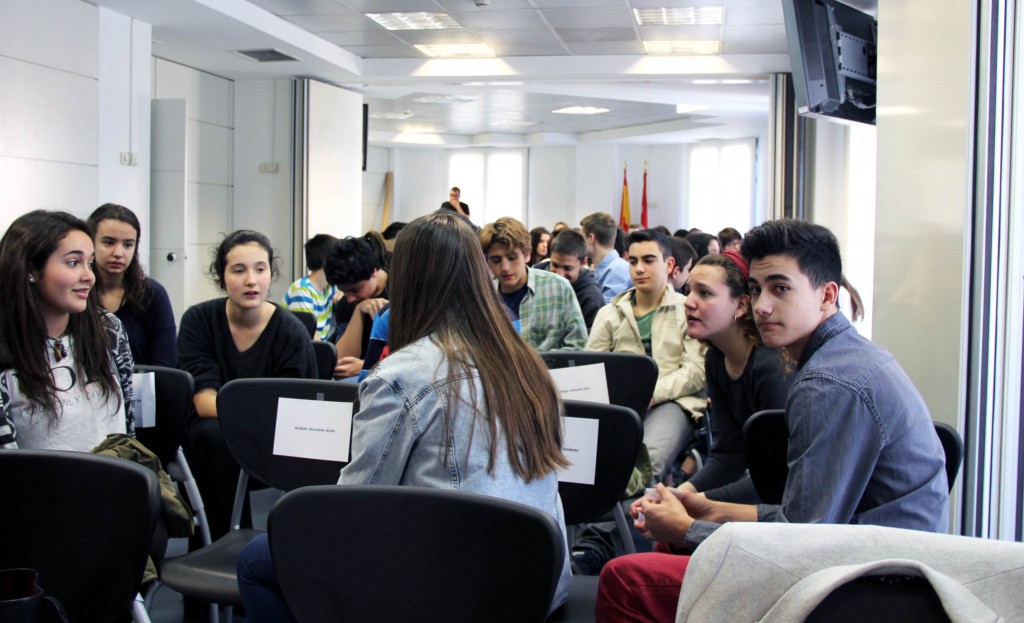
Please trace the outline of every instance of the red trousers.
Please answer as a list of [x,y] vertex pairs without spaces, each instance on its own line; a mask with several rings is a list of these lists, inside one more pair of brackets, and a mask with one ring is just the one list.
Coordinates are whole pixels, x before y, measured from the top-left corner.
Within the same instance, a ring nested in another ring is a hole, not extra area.
[[684,576],[690,556],[655,552],[628,555],[614,558],[605,565],[600,575],[596,609],[596,619],[598,623],[648,622],[664,623],[674,621]]

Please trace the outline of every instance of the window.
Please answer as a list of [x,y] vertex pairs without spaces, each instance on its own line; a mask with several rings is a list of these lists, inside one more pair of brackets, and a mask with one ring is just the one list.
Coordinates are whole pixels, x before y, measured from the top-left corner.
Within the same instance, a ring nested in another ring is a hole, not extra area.
[[733,227],[743,232],[751,228],[753,212],[756,152],[756,139],[751,138],[729,141],[711,141],[698,143],[689,148],[687,159],[687,194],[688,218],[684,228],[697,227],[706,232],[715,233],[726,227]]

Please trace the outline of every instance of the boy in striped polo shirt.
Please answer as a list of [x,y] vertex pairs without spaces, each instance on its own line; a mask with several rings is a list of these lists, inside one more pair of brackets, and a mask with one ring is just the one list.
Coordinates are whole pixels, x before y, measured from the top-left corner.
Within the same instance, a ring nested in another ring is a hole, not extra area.
[[327,282],[324,269],[324,262],[327,252],[338,239],[328,234],[317,234],[308,240],[304,245],[308,275],[292,283],[281,302],[288,310],[313,313],[317,322],[315,340],[328,340],[334,330],[333,306],[337,288]]

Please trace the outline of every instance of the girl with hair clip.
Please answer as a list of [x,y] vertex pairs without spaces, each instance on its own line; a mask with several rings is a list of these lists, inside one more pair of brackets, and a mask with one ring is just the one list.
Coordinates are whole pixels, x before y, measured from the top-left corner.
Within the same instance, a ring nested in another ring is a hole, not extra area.
[[161,284],[145,275],[137,252],[141,231],[139,220],[130,209],[116,204],[108,203],[99,207],[89,216],[88,223],[93,232],[96,252],[95,271],[97,279],[96,288],[101,305],[120,319],[128,336],[135,365],[154,365],[175,368],[177,363],[175,350],[176,330],[173,312],[167,292]]
[[[352,461],[341,470],[339,485],[362,484],[415,486],[458,490],[498,497],[534,506],[551,514],[565,530],[555,470],[568,464],[560,449],[560,397],[540,357],[518,335],[493,285],[478,242],[470,227],[454,215],[436,213],[413,220],[398,236],[392,260],[390,352],[360,385],[360,411],[352,418]],[[265,534],[249,544],[240,555],[238,578],[247,617],[254,622],[292,620],[275,575]],[[567,552],[551,610],[563,603],[571,579]]]
[[783,373],[777,352],[763,345],[753,319],[747,285],[749,270],[746,260],[736,251],[728,250],[721,254],[704,256],[690,273],[690,292],[685,303],[689,336],[710,344],[704,362],[712,411],[713,441],[709,461],[695,476],[682,485],[679,489],[705,493],[709,498],[737,502],[757,502],[756,495],[748,477],[743,477],[747,468],[742,428],[748,418],[759,410],[784,408],[793,373]]
[[[240,230],[227,235],[215,250],[209,272],[227,296],[200,303],[189,308],[182,318],[177,345],[179,367],[192,375],[195,383],[194,407],[197,417],[190,422],[187,435],[192,469],[204,498],[211,529],[211,537],[215,539],[228,531],[232,504],[239,470],[224,441],[217,418],[217,393],[229,381],[240,378],[318,378],[312,342],[306,329],[294,314],[268,300],[272,278],[276,277],[278,260],[267,236],[254,231]],[[252,523],[247,516],[242,522]]]
[[23,215],[13,222],[0,241],[0,332],[0,447],[90,451],[112,433],[134,435],[132,399],[133,364],[128,340],[117,317],[100,309],[91,264],[94,252],[92,234],[86,222],[68,213],[37,210]]

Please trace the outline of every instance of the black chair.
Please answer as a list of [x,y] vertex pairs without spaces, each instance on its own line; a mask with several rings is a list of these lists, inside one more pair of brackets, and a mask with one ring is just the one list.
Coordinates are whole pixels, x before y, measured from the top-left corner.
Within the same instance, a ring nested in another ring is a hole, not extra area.
[[322,341],[314,341],[313,344],[318,373],[318,378],[325,380],[329,380],[333,379],[334,371],[338,361],[337,350],[333,343]]
[[549,369],[554,369],[599,364],[604,364],[609,395],[609,403],[629,408],[642,417],[647,412],[658,378],[658,364],[650,357],[638,354],[607,352],[573,351],[551,351],[539,354]]
[[236,560],[241,549],[262,531],[239,528],[243,506],[248,493],[250,476],[269,486],[286,491],[305,486],[336,483],[345,462],[307,459],[273,454],[278,399],[285,398],[355,403],[358,389],[357,385],[320,380],[298,379],[238,379],[225,384],[217,394],[218,417],[226,444],[241,468],[232,514],[232,530],[210,545],[180,557],[166,560],[161,568],[161,578],[166,585],[185,595],[215,604],[227,605],[229,618],[231,606],[241,604],[236,577]]
[[769,409],[754,413],[744,424],[742,432],[750,477],[759,497],[764,504],[777,504],[781,503],[788,473],[787,453],[789,433],[785,419],[785,411],[781,409]]
[[281,498],[270,513],[268,529],[271,552],[283,593],[296,619],[303,622],[344,621],[406,621],[441,620],[453,623],[544,621],[564,562],[562,532],[552,517],[539,509],[497,498],[447,490],[392,486],[317,486],[294,490]]
[[127,613],[139,591],[155,525],[160,511],[160,492],[157,477],[152,471],[127,460],[81,452],[13,450],[0,452],[0,471],[5,481],[0,490],[0,568],[28,567],[38,570],[40,585],[63,604],[70,621],[111,621]]
[[[619,502],[631,476],[642,443],[643,429],[639,416],[632,410],[621,406],[565,400],[565,416],[598,420],[598,441],[594,485],[564,482],[559,482],[559,493],[562,500],[566,523],[570,528],[569,543],[574,542],[571,526],[602,519],[610,512],[615,522],[621,551],[635,553],[635,548],[625,514]],[[574,575],[567,602],[550,616],[549,622],[594,621],[598,576]]]
[[945,465],[949,489],[951,491],[963,460],[964,452],[964,444],[962,439],[957,430],[951,426],[947,424],[939,422],[935,422],[935,428],[946,457]]
[[[750,476],[758,495],[765,504],[780,504],[788,475],[788,462],[787,453],[789,433],[786,423],[784,410],[776,409],[760,411],[751,416],[744,425],[743,432]],[[948,425],[935,421],[934,426],[944,452],[948,486],[951,491],[963,457],[963,442],[957,431]]]
[[309,333],[311,339],[315,336],[317,329],[317,321],[316,317],[312,312],[302,311],[290,310],[303,324]]

